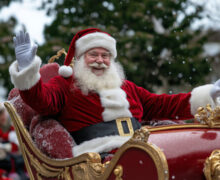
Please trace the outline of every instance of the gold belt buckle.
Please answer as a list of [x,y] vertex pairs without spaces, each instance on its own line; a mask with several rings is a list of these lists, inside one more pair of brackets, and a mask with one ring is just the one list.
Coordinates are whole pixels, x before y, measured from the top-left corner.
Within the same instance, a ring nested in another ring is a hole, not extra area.
[[[118,118],[116,119],[116,123],[118,130],[120,136],[131,136],[135,133],[134,132],[131,120],[129,117],[124,117],[126,118]],[[122,125],[122,121],[126,121],[128,126],[129,132],[130,133],[124,133],[123,127]]]

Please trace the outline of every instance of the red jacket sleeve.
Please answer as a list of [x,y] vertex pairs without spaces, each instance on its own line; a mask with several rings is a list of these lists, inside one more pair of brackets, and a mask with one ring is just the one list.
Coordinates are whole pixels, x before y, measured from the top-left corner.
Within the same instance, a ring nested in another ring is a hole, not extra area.
[[137,92],[143,107],[144,114],[143,115],[143,119],[147,120],[158,119],[170,119],[174,120],[183,119],[189,119],[193,118],[190,108],[190,101],[191,93],[183,93],[171,95],[165,94],[158,95],[150,92],[143,88],[135,85],[136,89]]
[[43,83],[41,79],[38,82],[38,83],[28,90],[20,91],[20,94],[25,103],[29,105],[31,107],[36,111],[42,115],[54,115],[60,112],[62,108],[67,100],[68,94],[70,91],[70,87],[72,83],[72,77],[66,79],[60,76],[57,76],[53,78],[47,83]]

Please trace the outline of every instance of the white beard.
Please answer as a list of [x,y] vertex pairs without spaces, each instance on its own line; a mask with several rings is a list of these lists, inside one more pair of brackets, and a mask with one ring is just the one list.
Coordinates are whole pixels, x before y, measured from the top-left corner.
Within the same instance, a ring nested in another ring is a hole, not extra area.
[[122,66],[118,63],[111,59],[111,63],[109,67],[104,71],[103,75],[99,76],[96,75],[91,71],[91,67],[87,67],[84,60],[84,56],[81,56],[80,59],[76,60],[73,68],[74,76],[76,79],[76,86],[80,88],[83,94],[87,94],[92,91],[96,92],[100,92],[101,90],[105,90],[110,89],[119,88],[122,84],[125,78]]

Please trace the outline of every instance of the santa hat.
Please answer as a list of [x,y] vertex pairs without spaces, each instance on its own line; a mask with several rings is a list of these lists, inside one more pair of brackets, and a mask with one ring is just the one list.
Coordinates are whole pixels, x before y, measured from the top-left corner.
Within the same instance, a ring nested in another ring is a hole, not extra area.
[[100,30],[101,29],[94,28],[90,28],[78,32],[73,38],[70,45],[66,58],[64,62],[64,65],[59,68],[59,74],[64,77],[67,78],[71,76],[73,72],[71,67],[69,66],[74,56],[78,57],[90,49],[98,47],[101,47],[107,49],[111,54],[113,58],[116,58],[117,54],[116,47],[116,40],[111,36],[107,33]]

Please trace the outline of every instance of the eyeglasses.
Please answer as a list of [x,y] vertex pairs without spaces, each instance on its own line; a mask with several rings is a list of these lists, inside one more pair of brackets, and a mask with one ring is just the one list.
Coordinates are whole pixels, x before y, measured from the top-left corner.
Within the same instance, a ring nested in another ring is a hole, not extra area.
[[110,58],[111,56],[111,54],[107,52],[105,53],[100,53],[93,51],[92,52],[88,52],[87,54],[89,58],[93,59],[97,59],[99,56],[103,57],[101,58],[105,60]]

